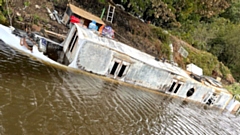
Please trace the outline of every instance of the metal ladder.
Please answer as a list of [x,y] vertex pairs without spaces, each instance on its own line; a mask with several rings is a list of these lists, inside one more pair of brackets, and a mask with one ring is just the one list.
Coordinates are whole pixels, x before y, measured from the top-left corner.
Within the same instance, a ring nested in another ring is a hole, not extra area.
[[112,22],[115,10],[115,7],[111,5],[109,5],[108,10],[106,21],[109,22],[113,23]]

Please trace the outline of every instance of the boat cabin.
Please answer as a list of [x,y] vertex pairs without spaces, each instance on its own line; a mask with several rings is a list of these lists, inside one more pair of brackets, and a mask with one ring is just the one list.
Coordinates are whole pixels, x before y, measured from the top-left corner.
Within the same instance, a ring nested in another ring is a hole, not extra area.
[[128,83],[152,89],[161,92],[169,94],[174,96],[179,97],[208,105],[217,107],[221,109],[225,108],[232,98],[232,94],[225,89],[219,84],[212,80],[212,78],[204,77],[198,77],[201,79],[196,79],[192,76],[191,76],[184,70],[163,60],[159,60],[147,54],[120,42],[104,37],[99,36],[97,33],[88,29],[82,27],[75,23],[69,32],[67,37],[63,45],[63,50],[65,55],[64,59],[64,63],[68,66],[111,78]]

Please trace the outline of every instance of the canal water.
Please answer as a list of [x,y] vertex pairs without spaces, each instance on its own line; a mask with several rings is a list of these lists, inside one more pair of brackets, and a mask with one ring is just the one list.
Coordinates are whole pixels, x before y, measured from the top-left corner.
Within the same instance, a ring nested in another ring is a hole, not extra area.
[[32,59],[14,50],[0,42],[0,135],[94,135],[127,135],[131,134],[136,135],[152,135],[156,134],[163,135],[240,135],[240,117],[229,113],[198,104],[171,97],[163,94],[159,94],[153,91],[130,86],[96,76],[80,72],[76,73],[65,69],[61,69],[50,65],[46,65]]

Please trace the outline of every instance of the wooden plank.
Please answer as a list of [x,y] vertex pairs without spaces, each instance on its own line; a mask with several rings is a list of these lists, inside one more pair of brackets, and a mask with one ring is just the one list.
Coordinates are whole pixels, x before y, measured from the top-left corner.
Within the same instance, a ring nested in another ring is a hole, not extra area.
[[67,37],[64,35],[59,34],[52,31],[46,30],[44,30],[46,34],[53,37],[58,39],[63,40]]

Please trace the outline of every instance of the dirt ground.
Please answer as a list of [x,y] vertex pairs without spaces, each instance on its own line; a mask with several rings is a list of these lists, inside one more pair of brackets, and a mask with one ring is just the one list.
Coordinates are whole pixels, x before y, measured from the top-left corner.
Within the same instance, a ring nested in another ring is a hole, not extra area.
[[[61,24],[60,24],[56,21],[51,20],[48,13],[46,8],[49,8],[52,12],[55,8],[56,9],[53,3],[53,2],[46,0],[32,0],[28,2],[23,0],[12,0],[11,5],[10,3],[12,12],[14,12],[13,21],[13,25],[19,28],[24,29],[24,28],[26,25],[31,27],[31,25],[36,24],[33,26],[36,26],[53,31],[58,33],[65,34],[66,34],[67,30],[68,30],[67,27]],[[59,15],[62,15],[64,11],[63,10],[59,10]]]

